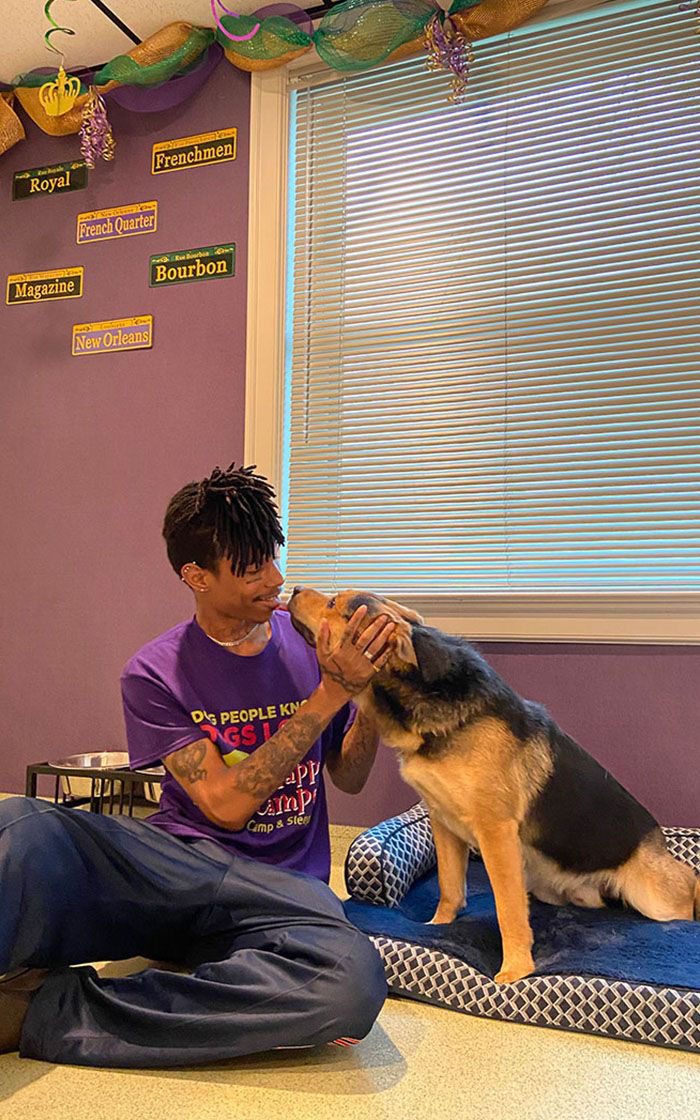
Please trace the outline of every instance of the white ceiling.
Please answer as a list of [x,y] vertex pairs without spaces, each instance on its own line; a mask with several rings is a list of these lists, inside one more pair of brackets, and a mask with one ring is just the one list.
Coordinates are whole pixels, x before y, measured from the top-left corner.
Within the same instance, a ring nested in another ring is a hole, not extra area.
[[[65,69],[99,65],[132,48],[135,44],[90,0],[55,0],[50,10],[55,23],[75,30],[73,37],[56,32],[51,38],[52,45],[65,53]],[[44,33],[51,27],[44,14],[44,0],[0,0],[3,30],[0,42],[0,81],[11,82],[21,73],[42,66],[55,67],[60,57],[48,50],[44,41]],[[201,26],[214,26],[210,0],[104,0],[105,4],[142,40],[171,22],[182,20]],[[252,12],[273,0],[224,0],[226,7],[241,14]],[[314,7],[320,0],[292,0],[300,8]]]

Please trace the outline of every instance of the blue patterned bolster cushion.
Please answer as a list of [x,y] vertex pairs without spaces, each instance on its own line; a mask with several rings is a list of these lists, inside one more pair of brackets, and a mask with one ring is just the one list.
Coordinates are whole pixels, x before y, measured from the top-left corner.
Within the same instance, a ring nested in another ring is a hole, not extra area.
[[[391,908],[397,906],[416,882],[436,865],[436,856],[428,812],[424,803],[420,802],[414,807],[367,830],[357,837],[350,846],[345,865],[345,880],[348,893],[351,897]],[[669,850],[674,857],[688,863],[700,874],[700,829],[664,827],[663,830]]]
[[420,802],[412,808],[369,829],[356,838],[351,845],[345,862],[345,882],[350,897],[393,908],[403,899],[413,884],[436,865],[436,856],[428,812],[424,803]]

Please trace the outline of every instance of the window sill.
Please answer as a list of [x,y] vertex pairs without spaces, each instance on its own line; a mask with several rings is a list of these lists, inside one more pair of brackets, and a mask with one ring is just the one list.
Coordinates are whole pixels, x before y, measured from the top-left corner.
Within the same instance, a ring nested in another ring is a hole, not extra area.
[[565,643],[612,643],[700,645],[700,593],[649,594],[639,593],[534,594],[415,595],[400,593],[392,597],[421,614],[429,625],[476,640]]

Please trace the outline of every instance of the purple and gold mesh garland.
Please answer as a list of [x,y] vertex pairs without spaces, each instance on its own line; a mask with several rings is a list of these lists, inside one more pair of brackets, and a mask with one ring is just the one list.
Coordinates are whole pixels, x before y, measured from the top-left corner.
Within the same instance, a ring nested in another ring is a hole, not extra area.
[[436,13],[427,24],[425,30],[425,43],[428,54],[426,65],[429,70],[443,70],[452,72],[451,90],[447,100],[452,103],[462,103],[465,97],[469,75],[469,67],[473,59],[472,45],[455,26],[448,14],[443,17],[441,13]]
[[80,131],[80,139],[81,153],[88,168],[94,168],[97,159],[101,158],[107,161],[114,159],[115,142],[110,125],[108,120],[104,101],[93,86],[90,90],[84,106],[82,115],[83,121]]

